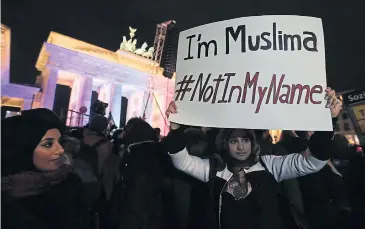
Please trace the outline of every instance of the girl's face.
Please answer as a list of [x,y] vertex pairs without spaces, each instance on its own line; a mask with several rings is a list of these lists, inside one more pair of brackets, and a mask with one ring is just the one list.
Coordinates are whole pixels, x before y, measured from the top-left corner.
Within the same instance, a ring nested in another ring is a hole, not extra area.
[[231,136],[228,140],[228,144],[229,152],[232,158],[243,161],[248,159],[251,153],[251,143],[250,139],[246,136],[246,134],[244,130],[238,129],[239,130],[234,130]]
[[33,163],[35,167],[42,171],[52,171],[56,170],[63,164],[62,155],[64,152],[64,150],[60,143],[61,139],[61,134],[58,129],[49,129],[46,133],[34,151],[33,158]]

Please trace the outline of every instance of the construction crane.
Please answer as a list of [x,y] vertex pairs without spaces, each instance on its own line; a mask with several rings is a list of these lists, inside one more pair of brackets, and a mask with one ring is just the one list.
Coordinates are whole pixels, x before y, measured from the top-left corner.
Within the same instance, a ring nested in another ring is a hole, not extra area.
[[[156,32],[154,42],[154,54],[152,60],[160,66],[161,66],[161,62],[165,45],[165,41],[167,36],[168,30],[172,28],[176,23],[177,22],[173,20],[169,20],[164,22],[156,25]],[[166,118],[163,113],[159,104],[153,92],[154,91],[149,91],[147,97],[145,101],[142,117],[145,121],[148,116],[149,116],[147,113],[148,107],[151,101],[151,104],[154,99],[156,103],[160,113],[164,121],[165,125],[163,132],[166,133],[166,127],[168,126]],[[153,77],[151,77],[149,81],[149,84],[153,83]],[[168,92],[168,86],[167,88],[167,94]],[[152,95],[152,100],[151,98]]]
[[169,20],[164,22],[163,23],[157,24],[155,37],[154,44],[154,54],[152,60],[159,64],[161,64],[161,61],[163,53],[164,46],[168,28],[175,25],[176,23],[177,22],[173,20]]

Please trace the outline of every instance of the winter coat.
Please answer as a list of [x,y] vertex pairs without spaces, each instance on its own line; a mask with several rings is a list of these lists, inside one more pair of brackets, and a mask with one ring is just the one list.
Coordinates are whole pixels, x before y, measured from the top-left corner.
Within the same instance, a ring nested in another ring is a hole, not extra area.
[[12,197],[6,193],[2,192],[2,228],[7,229],[31,229],[35,228],[40,229],[90,229],[95,228],[92,224],[93,217],[87,208],[83,203],[81,182],[76,175],[71,174],[67,179],[58,184],[52,186],[44,192],[36,195],[19,198]]
[[121,163],[120,170],[119,181],[115,188],[111,198],[110,227],[108,228],[133,229],[161,229],[165,228],[165,221],[167,218],[166,213],[168,212],[164,194],[164,184],[165,180],[164,163],[166,156],[163,152],[159,142],[141,142],[130,145],[125,153]]
[[[310,174],[307,176],[297,178],[297,179],[302,197],[303,205],[305,214],[311,228],[316,229],[322,229],[341,228],[339,221],[344,214],[341,213],[341,208],[347,206],[347,194],[345,188],[345,184],[340,173],[328,162],[318,173]],[[303,139],[296,137],[288,138],[279,143],[291,152],[299,152],[307,147],[309,140]],[[333,155],[338,154],[334,151],[342,148],[335,140],[335,149],[331,149]]]

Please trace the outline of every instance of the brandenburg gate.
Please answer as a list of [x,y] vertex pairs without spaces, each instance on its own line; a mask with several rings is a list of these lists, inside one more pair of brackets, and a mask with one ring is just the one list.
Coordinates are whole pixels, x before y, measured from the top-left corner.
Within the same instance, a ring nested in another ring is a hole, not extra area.
[[[99,100],[109,104],[106,114],[111,113],[116,124],[119,125],[122,101],[122,97],[128,98],[127,115],[127,120],[133,117],[143,117],[154,127],[159,127],[162,135],[168,132],[168,125],[163,112],[173,98],[174,88],[174,78],[168,79],[162,75],[163,71],[159,64],[151,60],[154,51],[152,47],[148,48],[145,42],[140,48],[136,48],[137,41],[134,37],[136,29],[130,28],[130,40],[123,36],[123,41],[117,51],[112,51],[51,31],[47,40],[43,45],[35,67],[41,72],[37,80],[42,89],[33,103],[33,108],[42,107],[53,109],[54,105],[57,84],[71,87],[71,92],[68,110],[79,111],[84,105],[87,109],[86,115],[90,112],[91,99],[93,91],[97,92]],[[73,125],[72,120],[68,120],[68,125]]]

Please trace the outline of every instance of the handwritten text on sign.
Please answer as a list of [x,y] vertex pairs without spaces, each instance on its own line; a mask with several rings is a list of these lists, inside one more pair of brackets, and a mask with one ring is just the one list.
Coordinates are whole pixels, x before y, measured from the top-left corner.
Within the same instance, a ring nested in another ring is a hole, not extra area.
[[175,100],[179,109],[179,114],[172,116],[170,120],[180,123],[201,126],[264,129],[326,130],[332,129],[329,111],[325,107],[323,90],[326,86],[324,40],[321,20],[316,18],[293,16],[261,16],[236,19],[210,24],[185,31],[180,33],[177,64],[177,74],[175,90]]

